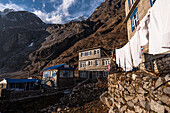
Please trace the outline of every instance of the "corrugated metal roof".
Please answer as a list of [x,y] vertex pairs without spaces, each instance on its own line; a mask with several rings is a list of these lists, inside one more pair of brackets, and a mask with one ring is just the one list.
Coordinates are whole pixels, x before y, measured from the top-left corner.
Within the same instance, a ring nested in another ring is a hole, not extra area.
[[49,70],[56,69],[60,67],[65,65],[65,63],[63,64],[52,66],[42,70],[43,71]]
[[7,83],[22,83],[31,82],[35,82],[39,79],[6,79]]
[[73,70],[75,69],[69,66],[70,67],[66,68],[63,66],[67,63],[62,64],[53,66],[52,66],[42,70],[43,71],[45,71],[55,69],[69,69]]

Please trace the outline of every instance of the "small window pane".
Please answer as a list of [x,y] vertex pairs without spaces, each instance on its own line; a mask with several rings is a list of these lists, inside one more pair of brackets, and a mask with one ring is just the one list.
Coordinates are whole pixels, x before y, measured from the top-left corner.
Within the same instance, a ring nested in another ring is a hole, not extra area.
[[94,50],[94,54],[96,54],[96,50]]
[[97,50],[97,54],[99,54],[99,50]]
[[70,77],[70,71],[63,71],[63,77]]
[[52,77],[56,77],[56,75],[57,71],[55,70],[53,71],[52,72]]
[[47,72],[44,72],[44,76],[45,78],[49,77],[49,71],[45,71]]
[[96,66],[99,66],[99,62],[100,61],[96,60]]

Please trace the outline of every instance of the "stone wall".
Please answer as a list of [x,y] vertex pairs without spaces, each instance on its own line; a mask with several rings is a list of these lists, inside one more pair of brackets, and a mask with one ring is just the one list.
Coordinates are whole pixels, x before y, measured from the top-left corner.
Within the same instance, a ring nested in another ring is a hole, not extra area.
[[160,54],[156,55],[146,54],[145,52],[144,57],[145,57],[143,61],[144,62],[140,64],[140,69],[141,69],[153,72],[157,74],[166,74],[170,73],[170,53],[166,54]]
[[141,72],[136,72],[135,74],[133,73],[124,74],[126,73],[120,73],[110,74],[108,77],[108,91],[104,93],[100,96],[100,100],[104,103],[110,108],[109,113],[156,113],[154,112],[161,113],[169,113],[170,111],[170,82],[166,82],[170,80],[170,75],[159,77],[154,76],[147,73]]

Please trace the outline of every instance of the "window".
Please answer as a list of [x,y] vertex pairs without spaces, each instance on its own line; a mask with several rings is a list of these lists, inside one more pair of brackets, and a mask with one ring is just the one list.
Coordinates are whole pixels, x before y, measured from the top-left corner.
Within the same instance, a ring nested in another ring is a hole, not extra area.
[[9,85],[11,86],[8,88],[15,88],[15,83],[10,83]]
[[131,19],[132,32],[136,29],[139,24],[139,18],[138,13],[138,9],[136,8],[130,18],[131,18]]
[[154,4],[156,0],[150,0],[151,6],[153,6],[153,4]]
[[94,55],[97,54],[99,54],[99,50],[94,50]]
[[92,51],[90,51],[90,55],[92,55]]
[[88,52],[83,52],[81,53],[81,57],[88,56],[92,55],[92,52],[90,51],[86,51]]
[[110,60],[108,59],[104,59],[103,61],[102,59],[102,65],[104,66],[108,66],[106,65],[110,64]]
[[88,61],[88,65],[91,66],[92,66],[92,61]]
[[80,67],[83,68],[81,67],[86,67],[86,62],[80,62]]
[[84,57],[84,53],[81,53],[81,57]]
[[88,52],[85,52],[85,56],[88,56]]
[[80,77],[82,78],[86,78],[87,76],[86,72],[80,72]]
[[55,70],[53,71],[52,72],[52,77],[56,77],[56,75],[57,71]]
[[44,76],[45,78],[49,77],[49,71],[45,71],[47,72],[44,72]]
[[102,61],[102,65],[105,65],[105,61],[103,59]]
[[99,72],[96,72],[96,77],[99,77]]
[[70,71],[63,71],[63,77],[70,77]]
[[96,66],[99,66],[99,62],[100,61],[96,60]]
[[129,10],[131,8],[135,1],[136,0],[128,0],[129,6]]
[[99,50],[97,50],[97,54],[99,54]]
[[103,74],[104,77],[107,77],[109,73],[109,72],[104,71]]
[[1,88],[4,88],[4,84],[1,84]]
[[94,50],[94,56],[96,54],[96,50]]

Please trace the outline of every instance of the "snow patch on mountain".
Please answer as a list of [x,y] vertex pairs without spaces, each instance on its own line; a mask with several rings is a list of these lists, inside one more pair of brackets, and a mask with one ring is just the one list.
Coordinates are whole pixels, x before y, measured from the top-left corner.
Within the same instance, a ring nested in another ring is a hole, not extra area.
[[12,9],[7,9],[9,8],[5,9],[2,11],[0,11],[0,15],[3,17],[4,16],[11,12],[14,12],[16,10]]
[[34,43],[33,42],[27,47],[32,47]]

